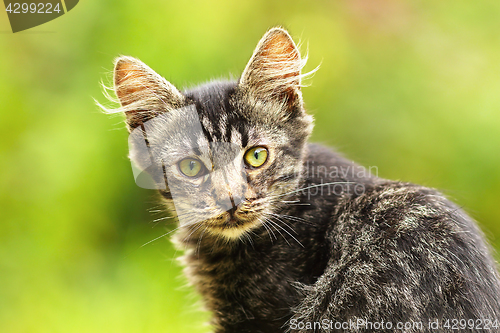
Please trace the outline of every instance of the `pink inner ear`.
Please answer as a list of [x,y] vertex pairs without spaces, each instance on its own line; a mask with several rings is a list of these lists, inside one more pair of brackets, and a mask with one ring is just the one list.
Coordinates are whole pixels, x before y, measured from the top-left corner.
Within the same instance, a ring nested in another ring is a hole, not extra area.
[[116,66],[115,71],[115,89],[117,96],[121,102],[122,106],[126,106],[134,101],[138,93],[146,89],[148,83],[143,70],[135,64],[128,62],[124,61],[120,61]]
[[285,101],[291,108],[302,103],[300,90],[301,72],[304,63],[301,59],[300,54],[293,41],[286,31],[280,28],[273,28],[264,35],[257,47],[241,78],[240,83],[248,87],[248,91],[259,98]]
[[301,64],[300,55],[295,45],[288,35],[284,31],[278,30],[269,35],[263,43],[258,56],[260,63],[262,79],[267,80],[274,81],[275,85],[271,93],[286,99],[289,107],[293,106],[297,100],[297,93],[300,89],[300,72]]
[[263,65],[266,69],[278,74],[273,76],[278,79],[282,79],[300,75],[300,70],[295,70],[297,67],[297,62],[300,62],[300,56],[295,46],[288,36],[281,32],[270,35],[268,40],[266,40],[260,53],[263,60]]

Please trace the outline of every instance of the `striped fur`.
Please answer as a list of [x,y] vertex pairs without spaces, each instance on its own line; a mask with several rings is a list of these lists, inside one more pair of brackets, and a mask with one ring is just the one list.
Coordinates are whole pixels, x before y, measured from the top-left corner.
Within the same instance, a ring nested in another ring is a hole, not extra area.
[[[500,284],[496,267],[481,233],[471,218],[436,191],[411,184],[382,180],[326,148],[306,143],[312,129],[313,120],[304,110],[301,92],[302,69],[305,62],[288,33],[279,27],[265,33],[238,82],[215,81],[181,92],[137,59],[123,56],[116,61],[114,87],[121,106],[107,112],[125,112],[129,130],[147,137],[147,150],[133,144],[130,156],[141,168],[153,174],[160,171],[158,182],[167,181],[167,187],[159,190],[168,206],[177,213],[180,225],[174,241],[187,251],[181,260],[190,281],[203,296],[206,307],[213,312],[212,327],[217,333],[336,332],[456,332],[443,326],[447,319],[472,320],[475,326],[467,331],[481,332],[477,325],[490,321],[490,332],[500,332],[491,324],[500,319]],[[207,171],[202,177],[188,178],[179,171],[178,162],[187,157],[194,158],[202,162]],[[261,167],[252,168],[244,165],[244,154],[253,147],[267,147],[268,159]],[[364,321],[373,323],[390,322],[393,326],[382,329],[359,325]],[[423,323],[399,329],[397,323]],[[429,324],[437,320],[442,325],[436,330]]]

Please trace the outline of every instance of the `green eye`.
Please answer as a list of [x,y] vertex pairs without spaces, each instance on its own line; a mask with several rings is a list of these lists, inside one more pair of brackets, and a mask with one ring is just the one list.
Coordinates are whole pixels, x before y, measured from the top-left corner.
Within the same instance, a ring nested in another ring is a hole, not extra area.
[[184,159],[178,163],[179,170],[186,176],[191,177],[195,177],[201,174],[202,170],[203,170],[202,163],[198,160],[190,158],[185,158],[187,159]]
[[267,160],[268,156],[268,152],[266,148],[262,147],[254,147],[249,150],[245,153],[244,157],[246,164],[252,167],[256,168],[262,166]]

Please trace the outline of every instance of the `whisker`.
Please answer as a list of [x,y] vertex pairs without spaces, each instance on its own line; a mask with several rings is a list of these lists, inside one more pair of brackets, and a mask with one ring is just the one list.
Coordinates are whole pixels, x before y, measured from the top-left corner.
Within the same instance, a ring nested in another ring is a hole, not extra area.
[[281,236],[290,247],[291,245],[287,239],[276,227],[278,227],[282,229],[278,224],[270,219],[268,220],[271,224],[271,225],[275,227],[275,229]]
[[199,223],[199,224],[195,229],[194,227],[190,234],[186,236],[183,240],[186,244],[188,242],[190,237],[203,226],[203,223]]
[[286,226],[294,233],[297,235],[299,234],[291,227],[293,226],[291,226],[284,221],[280,219],[278,214],[269,213],[272,214],[275,219],[282,223]]
[[275,240],[277,240],[276,234],[274,232],[270,227],[271,226],[266,226],[266,225],[269,220],[265,217],[264,216],[264,221],[262,221],[262,224],[266,229],[267,230],[269,235],[271,239],[272,244],[273,242],[273,241],[271,237],[271,233],[273,235]]
[[249,234],[250,233],[246,232],[243,234],[245,237],[245,239],[247,239],[249,243],[252,247],[253,248],[254,248],[254,244],[252,238]]
[[198,257],[200,252],[201,246],[201,242],[204,234],[208,228],[208,226],[205,226],[205,227],[201,234],[200,235],[200,236],[197,243],[197,247],[195,251],[195,254],[198,253]]
[[[304,248],[304,246],[298,239],[285,229],[282,227],[276,222],[273,223],[285,232],[292,238],[302,247]],[[289,227],[290,229],[291,227],[289,225],[282,221],[278,219],[279,222],[283,223]],[[297,234],[297,232],[295,230],[291,229],[293,232]],[[288,241],[287,242],[288,244]]]
[[311,204],[309,203],[289,203],[282,201],[281,202],[285,203],[290,206],[311,206]]
[[352,184],[355,182],[329,182],[331,183],[318,184],[312,185],[302,188],[289,192],[282,194],[270,197],[270,199],[273,199],[281,197],[295,193],[303,191],[309,189],[324,186],[342,184]]
[[151,222],[156,223],[157,223],[161,221],[172,219],[176,218],[178,216],[166,216],[168,217],[164,217],[156,219]]
[[262,223],[261,222],[262,226],[266,229],[266,232],[268,235],[272,244],[274,243],[270,233],[270,230],[267,228],[270,228],[266,225],[266,221],[261,221]]
[[197,223],[199,222],[191,222],[191,223],[180,225],[175,228],[172,230],[162,235],[155,238],[156,239],[151,240],[144,244],[139,247],[143,247],[149,244],[166,236],[167,236],[172,233],[178,230],[182,227],[188,227]]
[[155,241],[160,239],[170,234],[180,228],[178,227],[173,230],[166,233],[160,236],[155,238],[140,246],[141,248],[149,244],[154,242]]
[[283,218],[287,220],[295,221],[301,223],[303,223],[309,225],[315,225],[315,224],[304,219],[300,217],[283,214],[279,214],[271,213],[274,217],[275,216]]

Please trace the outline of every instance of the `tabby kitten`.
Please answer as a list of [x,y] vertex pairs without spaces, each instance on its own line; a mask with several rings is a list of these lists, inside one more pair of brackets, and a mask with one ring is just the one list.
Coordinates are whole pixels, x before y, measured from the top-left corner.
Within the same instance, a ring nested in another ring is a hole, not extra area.
[[214,332],[376,332],[455,332],[465,322],[467,331],[499,331],[500,301],[500,285],[495,263],[477,226],[461,209],[434,190],[411,184],[380,179],[325,147],[306,143],[314,124],[312,117],[305,112],[301,92],[301,71],[305,62],[288,33],[280,28],[273,28],[264,35],[238,81],[214,81],[182,92],[137,59],[121,56],[115,63],[114,90],[122,107],[112,111],[125,113],[130,136],[131,158],[141,172],[146,172],[171,209],[177,213],[180,224],[174,240],[186,250],[183,260],[187,277],[204,298],[205,305],[213,314],[212,325]]

